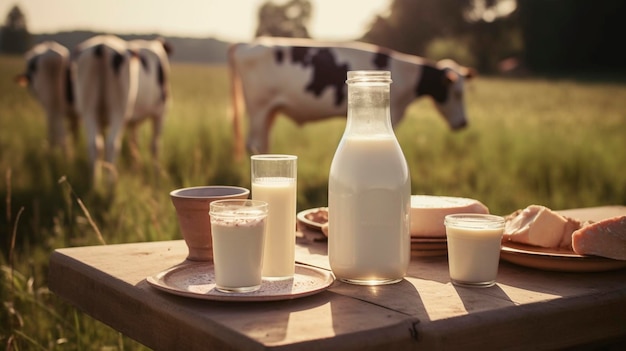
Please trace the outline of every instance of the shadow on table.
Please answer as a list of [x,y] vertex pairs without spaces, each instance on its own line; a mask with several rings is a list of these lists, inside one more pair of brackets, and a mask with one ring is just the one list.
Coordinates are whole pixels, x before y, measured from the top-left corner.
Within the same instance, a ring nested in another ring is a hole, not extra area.
[[485,288],[463,287],[453,285],[467,313],[473,313],[507,307],[514,306],[515,304],[502,288],[496,284],[493,286]]
[[395,284],[374,286],[366,286],[354,285],[338,281],[331,287],[331,291],[342,296],[331,300],[332,325],[335,334],[347,339],[355,348],[372,349],[381,339],[381,334],[385,335],[386,342],[393,344],[390,339],[403,340],[416,337],[414,328],[419,322],[418,315],[424,315],[424,306],[417,290],[413,284],[404,278],[403,280]]
[[[514,302],[498,284],[488,288],[471,288],[459,287],[452,285],[449,275],[449,269],[446,255],[441,256],[413,258],[407,275],[418,289],[424,289],[422,292],[427,294],[426,301],[438,301],[436,295],[448,304],[446,308],[456,308],[451,303],[460,300],[459,309],[463,308],[468,313],[470,313],[510,306],[514,306]],[[437,305],[429,305],[428,308],[432,310],[437,309]],[[501,282],[498,278],[497,283]],[[454,296],[458,296],[458,300]]]
[[350,284],[337,281],[331,287],[331,291],[346,296],[370,303],[374,305],[384,307],[401,313],[413,316],[419,315],[419,311],[424,311],[424,307],[419,294],[415,286],[405,278],[403,280],[394,284],[373,286],[363,286]]

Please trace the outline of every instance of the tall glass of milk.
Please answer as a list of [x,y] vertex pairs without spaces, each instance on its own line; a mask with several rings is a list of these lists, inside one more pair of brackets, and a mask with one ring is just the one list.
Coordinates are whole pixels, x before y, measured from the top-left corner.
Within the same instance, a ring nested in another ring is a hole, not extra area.
[[263,271],[263,278],[271,280],[289,279],[293,277],[295,269],[296,211],[297,187],[297,156],[289,155],[264,154],[251,156],[251,185],[252,199],[268,202],[269,210],[267,221],[267,231],[264,249]]
[[346,127],[331,164],[329,179],[329,234],[328,245],[330,265],[335,276],[342,281],[355,284],[368,285],[390,284],[401,281],[406,273],[410,259],[410,202],[411,190],[409,170],[403,153],[392,128],[390,112],[390,94],[391,74],[387,71],[351,71],[347,73],[348,97],[348,111]]
[[476,287],[486,287],[493,286],[496,280],[505,221],[503,217],[487,214],[467,214],[455,214],[447,215],[444,221],[446,229],[448,252],[449,272],[451,281],[454,285]]

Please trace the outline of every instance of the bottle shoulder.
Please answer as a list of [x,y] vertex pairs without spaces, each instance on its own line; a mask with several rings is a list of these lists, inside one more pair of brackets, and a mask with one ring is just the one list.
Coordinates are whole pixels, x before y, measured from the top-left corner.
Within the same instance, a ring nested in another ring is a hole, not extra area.
[[386,157],[395,156],[405,159],[400,145],[394,134],[353,134],[345,133],[340,141],[335,153],[335,158],[340,157],[356,159],[360,157],[366,157],[372,159],[379,157]]
[[342,179],[348,181],[352,180],[356,182],[366,181],[374,181],[378,183],[402,183],[408,181],[409,177],[409,171],[407,163],[401,148],[399,144],[395,138],[376,139],[360,138],[345,138],[339,145],[331,163],[330,174],[331,181]]

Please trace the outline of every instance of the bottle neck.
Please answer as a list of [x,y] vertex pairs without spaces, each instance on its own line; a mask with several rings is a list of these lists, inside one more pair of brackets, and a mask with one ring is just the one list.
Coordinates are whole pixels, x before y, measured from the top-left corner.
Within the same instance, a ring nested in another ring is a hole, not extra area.
[[346,129],[346,134],[376,135],[385,134],[393,134],[390,112],[390,81],[386,82],[352,82],[348,81],[348,109]]

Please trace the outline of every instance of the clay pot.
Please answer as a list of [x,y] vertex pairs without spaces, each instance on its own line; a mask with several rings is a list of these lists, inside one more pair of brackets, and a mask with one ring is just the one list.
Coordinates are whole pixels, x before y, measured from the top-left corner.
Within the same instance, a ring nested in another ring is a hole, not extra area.
[[187,259],[194,261],[211,261],[213,256],[212,249],[212,240],[209,210],[211,201],[226,199],[247,199],[251,190],[242,187],[228,186],[217,186],[203,186],[183,188],[170,192],[170,198],[176,210],[178,221],[182,236],[188,248],[189,252]]

